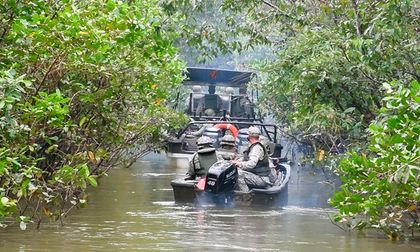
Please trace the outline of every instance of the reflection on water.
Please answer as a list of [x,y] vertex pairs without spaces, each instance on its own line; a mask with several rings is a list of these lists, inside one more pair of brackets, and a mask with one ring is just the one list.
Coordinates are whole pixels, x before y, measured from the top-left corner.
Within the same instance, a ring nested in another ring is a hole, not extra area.
[[58,227],[56,223],[45,223],[40,231],[29,230],[21,231],[16,227],[0,230],[0,251],[114,251],[118,250],[133,251],[141,250],[148,251],[194,251],[198,250],[211,251],[372,251],[420,251],[419,242],[391,242],[381,238],[380,234],[367,237],[354,233],[346,233],[331,224],[328,215],[333,213],[332,209],[325,208],[328,195],[332,187],[318,183],[321,178],[315,175],[308,175],[305,170],[294,174],[289,189],[289,206],[284,208],[233,208],[227,209],[198,207],[191,205],[174,204],[170,182],[174,177],[183,175],[186,170],[169,167],[161,156],[157,161],[153,156],[148,159],[137,163],[131,169],[114,169],[109,176],[100,181],[101,186],[91,191],[89,204],[87,208],[74,211],[67,220],[65,227]]

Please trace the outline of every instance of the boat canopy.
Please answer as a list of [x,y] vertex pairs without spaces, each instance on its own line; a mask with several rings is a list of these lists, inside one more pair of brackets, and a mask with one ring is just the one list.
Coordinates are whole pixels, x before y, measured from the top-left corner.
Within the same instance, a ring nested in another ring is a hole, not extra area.
[[187,77],[188,77],[186,81],[184,81],[184,85],[210,85],[232,87],[241,87],[246,85],[252,78],[254,74],[253,72],[239,71],[221,69],[209,68],[187,67]]

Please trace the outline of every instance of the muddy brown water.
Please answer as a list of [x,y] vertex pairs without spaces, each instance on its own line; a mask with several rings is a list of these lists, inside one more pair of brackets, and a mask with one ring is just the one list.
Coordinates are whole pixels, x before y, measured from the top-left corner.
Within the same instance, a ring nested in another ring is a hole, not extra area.
[[127,169],[115,169],[105,178],[100,181],[100,186],[90,191],[89,202],[87,208],[75,210],[66,220],[64,226],[59,226],[54,222],[44,223],[38,232],[30,226],[23,232],[16,226],[0,229],[0,251],[149,251],[324,251],[420,251],[420,241],[405,241],[393,242],[386,239],[379,233],[362,234],[345,232],[331,224],[329,216],[335,212],[327,206],[326,200],[333,189],[330,185],[322,183],[322,176],[305,170],[294,168],[289,188],[289,206],[282,208],[206,208],[185,204],[175,204],[170,183],[172,179],[185,173],[185,169],[171,167],[163,155],[151,155]]

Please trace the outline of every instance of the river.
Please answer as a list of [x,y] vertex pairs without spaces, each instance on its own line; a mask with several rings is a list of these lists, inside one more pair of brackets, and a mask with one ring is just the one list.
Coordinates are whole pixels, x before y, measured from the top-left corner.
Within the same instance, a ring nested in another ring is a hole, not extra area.
[[26,231],[22,231],[16,226],[0,229],[0,251],[150,251],[326,251],[420,251],[420,241],[401,241],[395,242],[385,239],[381,233],[362,234],[345,232],[332,224],[328,216],[334,213],[327,205],[326,201],[333,188],[329,185],[322,182],[322,175],[294,167],[291,181],[289,185],[289,206],[282,208],[235,208],[227,209],[198,207],[191,205],[179,205],[174,203],[170,181],[177,176],[183,175],[185,170],[170,166],[163,155],[152,155],[138,162],[128,169],[113,169],[108,176],[102,179],[98,188],[90,190],[88,207],[73,211],[65,221],[65,226],[60,226],[54,222],[44,222],[39,231],[33,230],[30,225]]

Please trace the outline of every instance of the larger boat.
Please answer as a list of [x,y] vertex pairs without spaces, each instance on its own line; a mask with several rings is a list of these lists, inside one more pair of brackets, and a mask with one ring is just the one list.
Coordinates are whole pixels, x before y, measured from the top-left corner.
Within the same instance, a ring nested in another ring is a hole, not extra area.
[[[254,96],[258,96],[256,92],[252,92],[249,96],[247,86],[255,74],[251,72],[204,68],[187,68],[187,80],[184,82],[184,86],[191,87],[200,87],[199,89],[190,93],[185,111],[192,119],[188,125],[176,134],[171,136],[167,144],[166,152],[169,159],[173,165],[180,167],[185,167],[192,155],[197,149],[196,141],[199,136],[204,135],[211,137],[214,141],[214,147],[218,148],[220,139],[228,130],[236,137],[239,152],[246,147],[246,133],[249,126],[255,125],[260,126],[262,131],[266,138],[271,144],[274,158],[278,158],[282,147],[277,143],[278,131],[277,126],[270,124],[265,124],[262,118],[257,117],[254,108]],[[208,87],[209,91],[202,91]],[[215,90],[219,87],[219,91]]]
[[[204,120],[218,118],[230,118],[231,120],[250,121],[257,120],[254,110],[254,98],[257,94],[252,91],[249,95],[247,85],[255,76],[254,72],[229,70],[212,68],[203,68],[189,67],[187,70],[187,78],[184,82],[184,87],[188,87],[193,91],[189,93],[187,109],[184,112],[195,120]],[[212,110],[213,114],[205,113]],[[196,91],[193,87],[200,87]]]

